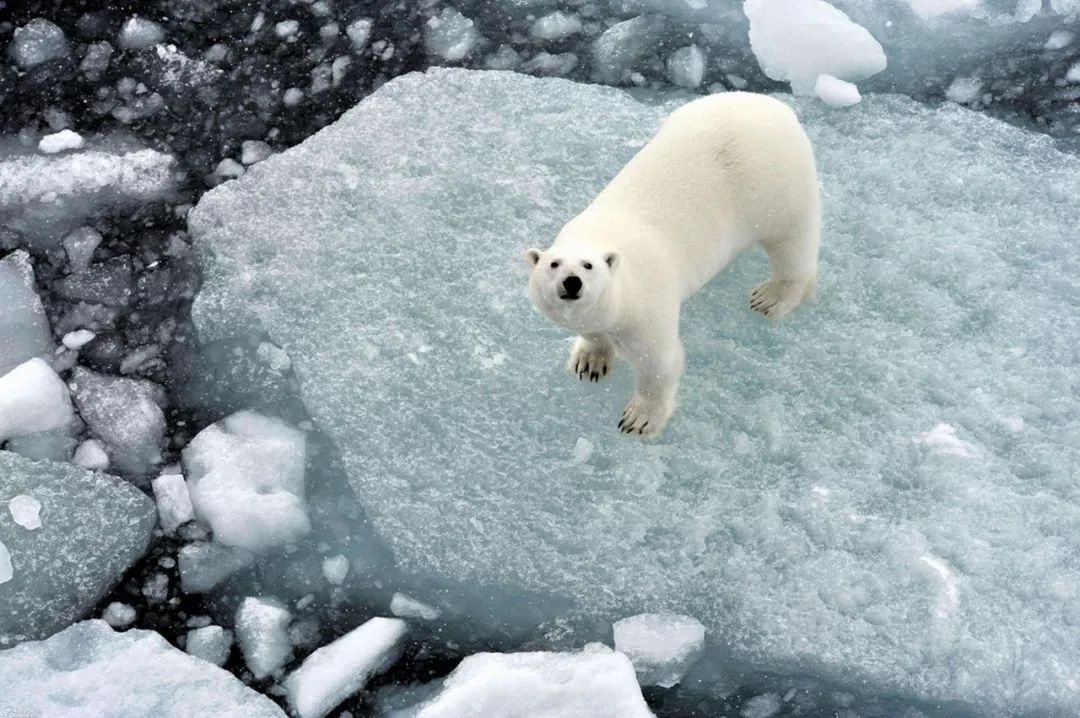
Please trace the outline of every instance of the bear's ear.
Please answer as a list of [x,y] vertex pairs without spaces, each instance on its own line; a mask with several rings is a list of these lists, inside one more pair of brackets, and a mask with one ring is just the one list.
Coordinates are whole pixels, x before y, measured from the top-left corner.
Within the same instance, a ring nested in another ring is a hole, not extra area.
[[538,262],[542,253],[538,250],[533,248],[526,251],[525,257],[530,266],[535,266]]
[[612,272],[617,266],[619,262],[619,256],[614,252],[609,252],[604,255],[604,260],[607,265]]

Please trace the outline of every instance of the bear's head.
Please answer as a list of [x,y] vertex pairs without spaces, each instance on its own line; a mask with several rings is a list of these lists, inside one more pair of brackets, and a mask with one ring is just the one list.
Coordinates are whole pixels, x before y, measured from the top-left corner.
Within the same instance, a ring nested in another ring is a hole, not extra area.
[[554,247],[545,252],[530,248],[526,253],[526,260],[532,267],[529,290],[530,297],[537,308],[554,321],[576,331],[589,331],[602,314],[608,314],[603,310],[610,299],[612,280],[619,263],[618,253],[608,251],[601,251],[585,246],[579,247]]

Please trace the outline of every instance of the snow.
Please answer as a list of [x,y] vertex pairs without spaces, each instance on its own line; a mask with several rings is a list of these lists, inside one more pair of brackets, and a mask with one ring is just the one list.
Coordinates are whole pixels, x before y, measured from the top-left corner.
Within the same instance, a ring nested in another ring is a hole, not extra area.
[[117,40],[119,47],[126,50],[139,50],[149,48],[163,41],[165,36],[162,27],[154,22],[138,16],[132,16],[124,22]]
[[814,92],[823,102],[832,107],[848,107],[861,102],[861,96],[856,85],[826,74],[818,75],[814,88]]
[[675,50],[668,59],[667,63],[668,77],[674,85],[689,89],[697,89],[703,81],[706,65],[706,55],[697,45],[690,45]]
[[67,386],[51,367],[43,359],[33,358],[0,377],[0,443],[15,437],[68,428],[73,424],[74,414]]
[[152,481],[152,488],[158,512],[160,525],[165,534],[170,535],[174,533],[179,526],[194,519],[194,511],[192,503],[184,477],[178,472],[167,472]]
[[969,104],[979,99],[982,89],[982,81],[976,77],[971,77],[967,78],[955,78],[948,87],[945,93],[947,98],[952,101],[961,104]]
[[287,630],[292,617],[288,609],[277,599],[269,597],[247,597],[241,603],[236,613],[235,624],[236,637],[248,668],[256,679],[263,678],[277,671],[292,659],[292,646],[289,640]]
[[669,688],[681,682],[686,672],[700,657],[704,651],[705,627],[693,617],[674,614],[641,614],[616,621],[613,625],[615,649],[628,657],[635,668],[639,683],[643,686],[653,685]]
[[667,24],[663,17],[656,15],[643,15],[617,23],[609,28],[594,41],[591,47],[591,52],[597,79],[607,84],[619,84],[627,82],[631,73],[642,59],[656,48],[667,32]]
[[116,633],[101,619],[78,622],[44,641],[25,643],[10,650],[0,652],[0,682],[5,686],[0,695],[0,715],[58,716],[108,718],[188,718],[195,716],[223,716],[251,718],[285,718],[285,713],[269,699],[248,688],[228,672],[170,646],[157,632],[134,629]]
[[231,575],[254,564],[254,554],[245,549],[232,547],[212,542],[193,542],[182,547],[178,554],[178,562],[182,591],[189,594],[206,593],[227,579]]
[[365,49],[371,37],[374,23],[372,19],[368,18],[358,18],[347,25],[345,32],[350,41],[354,52],[359,53]]
[[67,57],[69,49],[65,35],[58,26],[42,18],[34,18],[24,25],[16,28],[7,52],[16,65],[25,70],[29,70],[48,61]]
[[185,651],[195,657],[217,666],[225,665],[231,651],[233,641],[231,632],[217,625],[210,625],[189,630],[186,636]]
[[427,621],[439,620],[442,612],[438,608],[431,606],[399,592],[394,592],[389,607],[392,614],[399,617]]
[[69,150],[82,148],[84,141],[80,135],[70,130],[65,129],[59,132],[44,136],[38,143],[38,150],[43,153],[49,154],[53,154]]
[[73,456],[72,461],[75,465],[94,471],[107,469],[109,465],[109,458],[104,446],[99,440],[90,439],[81,443],[76,449]]
[[55,155],[0,154],[0,224],[15,228],[37,241],[53,242],[81,224],[83,219],[112,207],[123,207],[163,198],[173,189],[175,163],[172,157],[159,151],[118,145],[115,149],[107,149],[112,141],[102,141],[101,146]]
[[282,682],[291,706],[299,718],[323,718],[344,700],[362,689],[370,678],[386,670],[398,659],[404,647],[407,623],[399,619],[375,617],[331,643],[316,650]]
[[349,563],[347,558],[343,554],[330,557],[324,558],[322,562],[322,571],[324,576],[328,583],[337,586],[343,583],[349,571]]
[[582,31],[582,24],[579,18],[575,15],[559,11],[555,11],[539,18],[534,22],[530,30],[532,37],[549,42],[559,41]]
[[[454,585],[459,612],[525,633],[537,611],[609,621],[658,609],[693,616],[721,643],[732,671],[810,674],[907,698],[963,704],[974,714],[1079,713],[1080,687],[1063,678],[1080,672],[1080,650],[1064,641],[1080,608],[1080,536],[1075,531],[1080,424],[1069,382],[1075,373],[1078,298],[1080,158],[1056,151],[1051,140],[948,102],[932,107],[898,96],[869,95],[841,113],[812,98],[779,97],[794,105],[812,140],[826,199],[819,298],[782,323],[761,322],[745,305],[748,290],[770,271],[764,254],[748,251],[683,309],[681,329],[688,360],[679,409],[662,443],[625,441],[614,430],[632,381],[623,363],[606,383],[586,387],[565,375],[566,336],[534,312],[525,295],[524,248],[546,242],[610,180],[687,94],[620,89],[505,73],[441,69],[395,78],[317,135],[202,197],[188,219],[205,282],[192,310],[200,340],[269,341],[292,357],[301,402],[340,454],[341,468],[410,590],[424,596]],[[934,616],[943,581],[920,557],[941,557],[956,574],[960,603],[947,620]],[[912,440],[944,423],[977,452],[973,460],[943,454]],[[508,358],[492,370],[476,362],[475,346],[495,343]],[[595,444],[591,462],[575,465],[571,448],[582,435]],[[1024,416],[1025,430],[1017,435],[1000,424],[1003,416]],[[1014,642],[1026,646],[1021,666],[1000,647]]]
[[744,0],[744,10],[750,23],[749,36],[752,50],[765,74],[774,80],[790,82],[793,93],[805,95],[812,94],[818,75],[826,74],[850,82],[863,80],[885,69],[887,64],[883,47],[866,29],[852,21],[844,12],[822,0],[788,0],[782,4],[767,0]]
[[76,350],[93,340],[96,336],[94,332],[83,329],[67,333],[63,336],[62,341],[63,345],[69,349]]
[[48,321],[42,304],[37,294],[33,268],[29,255],[20,249],[0,259],[0,306],[5,308],[0,314],[0,377],[33,357],[50,357],[54,350]]
[[466,58],[473,50],[479,41],[480,37],[473,21],[452,7],[445,7],[438,16],[429,18],[424,27],[424,42],[428,53],[448,62],[458,62]]
[[130,605],[118,602],[111,602],[106,608],[102,615],[102,619],[114,629],[119,629],[128,627],[134,622],[137,616],[135,609]]
[[71,376],[75,403],[81,417],[93,434],[107,446],[112,466],[124,473],[141,476],[150,472],[161,460],[161,450],[164,444],[165,418],[159,403],[163,401],[161,388],[148,381],[105,375],[76,366]]
[[305,499],[304,479],[306,455],[306,439],[303,433],[279,420],[248,411],[231,415],[201,431],[183,451],[183,461],[196,516],[212,527],[215,541],[259,553],[275,546],[296,542],[311,530]]
[[35,530],[41,528],[40,512],[42,507],[40,501],[30,495],[22,494],[11,499],[8,503],[9,511],[15,523],[29,530]]
[[523,653],[480,653],[466,657],[442,683],[439,693],[419,706],[389,714],[392,718],[455,718],[466,715],[506,718],[649,718],[653,715],[646,705],[636,681],[633,668],[626,657],[601,644],[593,643],[576,653],[527,652]]
[[[9,646],[16,641],[44,638],[90,612],[148,546],[155,521],[153,505],[139,490],[124,480],[101,474],[92,474],[68,464],[30,461],[10,452],[0,450],[0,501],[9,508],[0,512],[0,534],[15,568],[13,579],[4,585],[0,618],[0,646]],[[41,526],[31,531],[33,506],[24,499],[8,504],[17,497],[30,497],[40,505]]]

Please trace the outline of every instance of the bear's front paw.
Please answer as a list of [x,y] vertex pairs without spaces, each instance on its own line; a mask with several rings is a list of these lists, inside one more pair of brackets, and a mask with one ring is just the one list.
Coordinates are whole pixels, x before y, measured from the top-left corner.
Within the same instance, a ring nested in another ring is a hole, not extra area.
[[797,307],[810,292],[813,282],[813,278],[800,280],[789,280],[771,279],[760,284],[752,290],[750,304],[752,309],[771,319],[778,319],[784,317]]
[[674,401],[645,397],[636,393],[624,410],[622,418],[618,425],[619,430],[626,434],[635,434],[645,437],[654,437],[660,434],[663,430],[674,411]]
[[580,338],[575,341],[567,367],[569,371],[580,379],[596,382],[607,376],[614,367],[615,353],[612,347],[599,344]]

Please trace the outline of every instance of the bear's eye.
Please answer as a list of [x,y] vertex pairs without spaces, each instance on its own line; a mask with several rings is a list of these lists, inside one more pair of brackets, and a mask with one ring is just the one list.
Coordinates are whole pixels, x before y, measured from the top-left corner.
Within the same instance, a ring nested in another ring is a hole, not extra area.
[[553,269],[558,268],[560,262],[556,261],[552,261],[549,266]]
[[583,266],[585,270],[591,270],[592,268],[592,264],[588,262],[584,262]]

